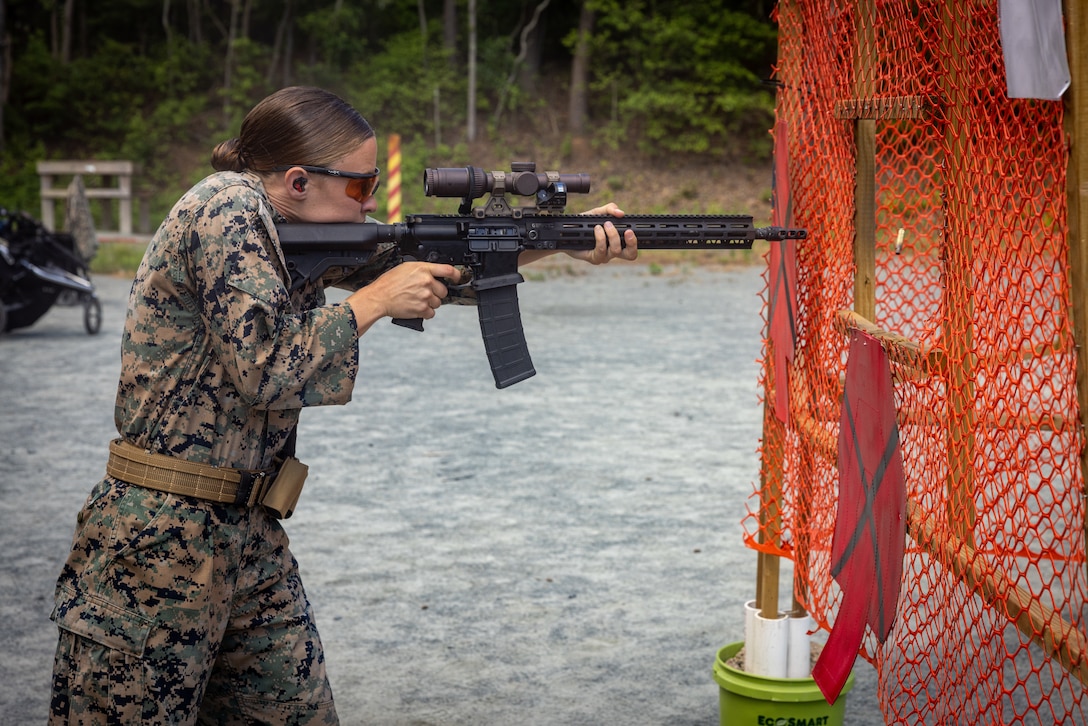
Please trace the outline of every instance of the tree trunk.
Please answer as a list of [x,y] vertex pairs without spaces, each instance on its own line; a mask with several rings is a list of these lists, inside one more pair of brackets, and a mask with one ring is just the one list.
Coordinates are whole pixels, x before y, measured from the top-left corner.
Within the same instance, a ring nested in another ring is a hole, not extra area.
[[266,75],[266,82],[271,85],[281,78],[285,87],[289,84],[292,43],[292,8],[293,0],[285,0],[282,14],[276,30],[268,71]]
[[199,46],[203,44],[203,38],[201,20],[201,0],[187,0],[188,23],[189,29],[189,40],[194,44]]
[[417,0],[417,9],[421,35],[422,61],[422,66],[425,72],[428,68],[427,52],[428,34],[428,26],[426,14],[426,10],[424,4],[424,0]]
[[293,59],[294,37],[293,0],[286,0],[285,37],[282,84],[285,87],[293,85]]
[[443,46],[447,53],[451,63],[457,63],[457,38],[458,34],[457,15],[457,0],[444,0],[443,7]]
[[521,77],[523,90],[530,94],[534,91],[536,73],[535,69],[531,74],[532,80],[527,82],[523,73],[527,58],[533,51],[532,47],[536,45],[537,61],[534,67],[539,68],[539,43],[541,20],[542,14],[549,4],[551,0],[541,0],[535,9],[531,17],[517,35],[519,39],[519,51],[513,62],[510,74],[502,89],[501,95],[496,107],[494,118],[495,128],[499,126],[509,92],[512,88],[516,78]]
[[59,59],[62,65],[70,64],[72,52],[73,32],[73,22],[75,6],[75,0],[65,0],[63,11],[60,50],[60,55]]
[[161,17],[161,22],[165,36],[168,48],[172,39],[172,27],[170,21],[170,12],[171,0],[163,0],[163,7]]
[[533,15],[520,35],[520,44],[518,70],[518,83],[524,93],[529,96],[535,95],[538,85],[543,47],[544,32],[546,28],[546,18],[542,16],[542,10],[547,6],[548,2],[542,2],[537,7]]
[[475,141],[476,133],[476,29],[476,0],[468,0],[468,41],[469,45],[468,60],[467,138],[469,142]]
[[[73,25],[78,41],[73,52],[76,57],[85,58],[90,56],[90,40],[88,30],[89,25],[87,21],[89,2],[83,2],[79,4],[78,13],[78,17],[73,21]],[[142,36],[146,41],[146,35]]]
[[4,137],[5,139],[3,109],[7,102],[10,83],[10,45],[6,25],[6,0],[0,0],[0,157],[4,154],[5,148]]
[[240,20],[241,9],[240,4],[242,0],[230,0],[230,16],[226,42],[226,54],[224,62],[223,100],[223,124],[225,130],[230,128],[231,111],[232,80],[234,45]]
[[568,124],[572,139],[572,149],[577,159],[588,151],[586,133],[588,97],[587,88],[588,72],[590,60],[590,46],[589,41],[593,31],[595,17],[593,11],[588,7],[588,3],[583,2],[580,13],[578,38],[572,63],[571,74],[569,112]]
[[[235,36],[230,29],[222,23],[216,10],[208,7],[209,0],[199,0],[201,4],[201,17],[207,16],[210,20],[213,29],[217,30],[224,41]],[[236,10],[237,0],[229,0],[230,6],[230,11],[232,18]]]

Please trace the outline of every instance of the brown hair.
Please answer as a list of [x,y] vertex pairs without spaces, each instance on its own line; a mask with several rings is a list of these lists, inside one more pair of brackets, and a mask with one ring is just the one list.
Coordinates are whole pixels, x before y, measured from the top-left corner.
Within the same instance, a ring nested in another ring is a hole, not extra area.
[[353,151],[366,140],[374,136],[374,130],[362,115],[346,102],[334,94],[319,88],[294,86],[282,89],[268,96],[249,111],[242,123],[239,136],[218,144],[212,153],[212,167],[218,171],[269,171],[274,167],[290,164],[324,166],[330,165]]

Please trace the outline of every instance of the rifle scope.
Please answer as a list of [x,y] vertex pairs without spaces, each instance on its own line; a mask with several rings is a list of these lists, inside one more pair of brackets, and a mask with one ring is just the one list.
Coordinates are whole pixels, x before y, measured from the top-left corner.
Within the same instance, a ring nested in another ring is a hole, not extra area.
[[[534,162],[516,162],[511,164],[511,172],[485,172],[482,168],[469,166],[461,168],[426,168],[424,174],[424,191],[426,196],[451,197],[475,199],[495,190],[496,174],[501,178],[503,191],[524,196],[535,196],[539,191],[548,189],[553,180],[546,173],[536,173]],[[565,184],[567,193],[588,193],[590,189],[590,179],[587,173],[558,174],[558,181]]]

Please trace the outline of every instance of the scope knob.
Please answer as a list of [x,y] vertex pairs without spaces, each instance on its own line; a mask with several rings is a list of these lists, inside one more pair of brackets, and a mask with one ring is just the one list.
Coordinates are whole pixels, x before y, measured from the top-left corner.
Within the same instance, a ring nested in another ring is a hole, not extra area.
[[511,162],[511,172],[536,172],[536,162],[523,162]]

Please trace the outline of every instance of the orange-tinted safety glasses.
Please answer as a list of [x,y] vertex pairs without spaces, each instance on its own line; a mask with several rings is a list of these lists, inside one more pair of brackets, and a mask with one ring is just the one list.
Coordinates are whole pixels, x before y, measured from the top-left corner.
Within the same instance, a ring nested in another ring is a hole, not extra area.
[[364,203],[376,192],[380,185],[380,169],[376,167],[373,172],[367,173],[350,172],[316,166],[302,165],[276,166],[272,171],[285,171],[292,168],[300,168],[311,173],[318,173],[343,178],[348,180],[345,192],[347,196],[354,199],[360,203]]

